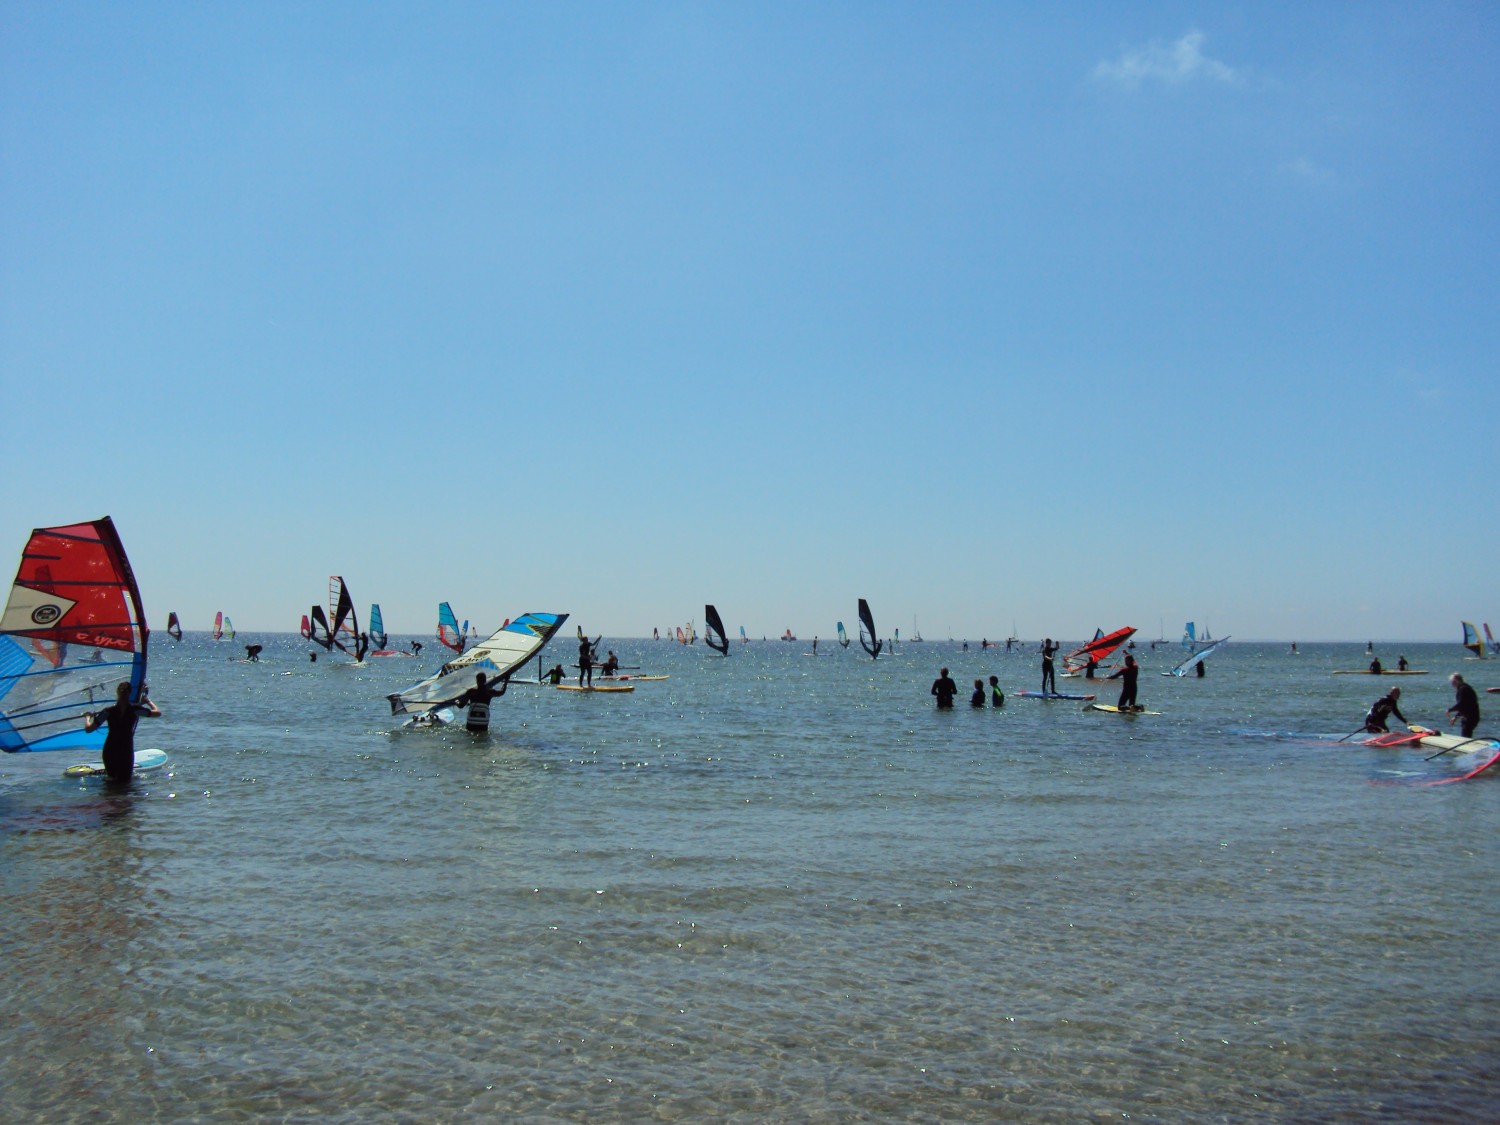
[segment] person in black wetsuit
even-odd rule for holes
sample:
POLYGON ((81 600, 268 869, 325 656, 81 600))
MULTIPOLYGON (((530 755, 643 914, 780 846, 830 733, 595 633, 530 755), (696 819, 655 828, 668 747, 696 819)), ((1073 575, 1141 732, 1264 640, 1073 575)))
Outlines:
POLYGON ((1459 673, 1453 673, 1448 680, 1456 690, 1455 704, 1446 712, 1451 717, 1460 720, 1460 734, 1466 738, 1472 736, 1480 718, 1477 694, 1472 686, 1467 684, 1459 673))
POLYGON ((981 679, 974 680, 974 688, 971 698, 971 707, 978 708, 982 708, 986 706, 986 697, 984 681, 981 679))
POLYGON ((478 733, 486 732, 489 726, 490 702, 495 698, 504 694, 508 686, 508 681, 503 678, 492 682, 487 682, 486 674, 481 672, 476 675, 476 684, 454 700, 454 706, 467 708, 465 725, 467 730, 478 733))
POLYGON ((248 661, 255 662, 259 662, 259 653, 263 650, 263 646, 259 644, 249 644, 245 646, 248 661))
POLYGON ((1136 702, 1139 668, 1133 656, 1127 654, 1124 659, 1124 665, 1108 677, 1109 679, 1122 678, 1122 688, 1117 707, 1120 711, 1140 709, 1136 702))
POLYGON ((134 761, 134 731, 140 717, 160 717, 161 711, 148 699, 147 686, 143 683, 136 703, 130 701, 130 682, 124 681, 117 686, 116 703, 98 712, 89 712, 84 714, 84 728, 86 732, 96 731, 100 726, 108 726, 101 759, 110 782, 128 782, 132 777, 134 761))
POLYGON ((1402 654, 1398 656, 1398 662, 1397 667, 1399 671, 1406 671, 1409 665, 1406 657, 1402 654))
POLYGON ((936 706, 940 709, 951 709, 958 689, 956 683, 949 675, 949 669, 945 667, 941 669, 940 677, 933 683, 929 693, 936 698, 936 706))
POLYGON ((593 646, 586 636, 580 635, 578 660, 579 674, 578 682, 580 686, 584 686, 587 680, 587 686, 592 686, 593 658, 593 646))
POLYGON ((1379 675, 1383 673, 1383 666, 1378 657, 1371 661, 1369 668, 1370 673, 1374 675, 1379 675))
POLYGON ((991 692, 991 702, 993 707, 1003 707, 1005 702, 1005 696, 998 683, 998 677, 992 674, 989 678, 989 684, 991 692))
POLYGON ((419 655, 423 647, 421 643, 417 641, 411 641, 410 645, 412 653, 415 656, 419 655))
POLYGON ((1054 643, 1050 638, 1045 638, 1042 649, 1042 692, 1056 692, 1054 656, 1060 650, 1060 645, 1054 643))
POLYGON ((550 682, 553 686, 557 686, 566 674, 561 663, 554 665, 555 667, 545 674, 544 679, 550 682))
POLYGON ((1387 719, 1393 714, 1403 723, 1409 722, 1399 709, 1399 699, 1401 692, 1400 687, 1394 687, 1372 705, 1365 719, 1364 728, 1367 733, 1388 733, 1387 719))

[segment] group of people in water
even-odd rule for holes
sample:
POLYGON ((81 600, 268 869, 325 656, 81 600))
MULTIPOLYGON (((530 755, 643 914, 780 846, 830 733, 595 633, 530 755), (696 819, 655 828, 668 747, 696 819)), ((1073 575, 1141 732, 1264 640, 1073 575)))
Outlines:
MULTIPOLYGON (((1467 738, 1472 736, 1481 718, 1477 693, 1457 672, 1449 676, 1449 683, 1455 688, 1455 702, 1446 712, 1449 720, 1458 722, 1460 736, 1467 738)), ((1403 724, 1411 725, 1398 706, 1402 689, 1398 686, 1392 688, 1373 703, 1364 720, 1364 732, 1374 734, 1389 733, 1388 720, 1392 715, 1403 724)))

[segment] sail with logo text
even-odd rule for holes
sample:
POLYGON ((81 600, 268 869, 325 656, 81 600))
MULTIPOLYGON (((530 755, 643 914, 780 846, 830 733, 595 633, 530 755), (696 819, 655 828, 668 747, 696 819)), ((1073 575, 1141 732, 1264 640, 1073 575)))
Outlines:
POLYGON ((465 629, 461 628, 449 603, 445 601, 439 604, 439 616, 436 636, 441 642, 456 653, 462 653, 466 645, 465 629))
POLYGON ((568 614, 526 613, 509 622, 489 638, 446 663, 432 675, 404 691, 387 696, 393 714, 412 715, 419 720, 436 709, 451 705, 468 690, 475 687, 477 674, 483 672, 491 682, 498 680, 508 683, 514 672, 539 653, 567 619, 568 614))
POLYGON ((183 635, 177 613, 174 611, 169 613, 168 619, 166 627, 166 632, 175 640, 181 641, 183 635))
POLYGON ((21 752, 103 746, 105 731, 83 732, 83 715, 114 703, 119 682, 129 681, 131 701, 139 700, 145 683, 149 632, 138 586, 111 518, 33 531, 27 543, 0 622, 0 751, 21 752))
POLYGON ((722 655, 727 656, 729 645, 722 621, 716 607, 712 604, 705 604, 705 643, 712 649, 722 655))
POLYGON ((335 575, 329 578, 329 614, 325 615, 320 606, 311 606, 310 639, 331 653, 335 647, 352 656, 357 664, 362 662, 368 647, 368 638, 360 634, 353 600, 342 577, 335 575))
POLYGON ((871 611, 865 598, 858 599, 857 615, 859 622, 859 638, 862 647, 873 659, 877 659, 883 647, 883 643, 878 639, 871 611))

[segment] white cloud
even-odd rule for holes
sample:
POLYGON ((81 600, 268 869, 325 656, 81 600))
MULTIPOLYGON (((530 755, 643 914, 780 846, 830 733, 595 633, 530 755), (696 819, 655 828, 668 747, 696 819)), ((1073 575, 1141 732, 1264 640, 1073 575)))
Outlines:
POLYGON ((1336 182, 1336 176, 1331 170, 1322 167, 1305 157, 1298 157, 1279 166, 1281 172, 1319 186, 1333 186, 1336 182))
POLYGON ((1134 90, 1144 83, 1153 81, 1177 85, 1201 79, 1224 84, 1235 84, 1241 79, 1239 73, 1227 65, 1204 54, 1202 48, 1206 36, 1197 30, 1188 32, 1170 46, 1154 41, 1142 48, 1127 50, 1117 62, 1101 62, 1093 70, 1095 80, 1115 82, 1134 90))

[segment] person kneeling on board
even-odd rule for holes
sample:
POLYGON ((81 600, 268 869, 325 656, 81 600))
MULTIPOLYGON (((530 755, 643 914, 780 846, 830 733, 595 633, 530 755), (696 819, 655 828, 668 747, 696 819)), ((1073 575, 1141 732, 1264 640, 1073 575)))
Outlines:
POLYGON ((1136 699, 1139 668, 1132 655, 1126 654, 1123 667, 1110 675, 1107 679, 1123 678, 1121 693, 1117 705, 1117 709, 1123 711, 1140 709, 1136 699))
POLYGON ((485 673, 481 672, 476 675, 476 686, 468 690, 454 700, 453 706, 467 708, 465 725, 467 730, 474 732, 487 732, 489 723, 490 705, 491 700, 505 693, 509 682, 503 678, 493 683, 488 683, 485 673))
POLYGON ((1398 706, 1401 689, 1394 686, 1390 691, 1375 702, 1371 707, 1365 719, 1364 729, 1368 733, 1388 733, 1387 718, 1393 714, 1403 723, 1409 725, 1409 721, 1400 711, 1398 706))

